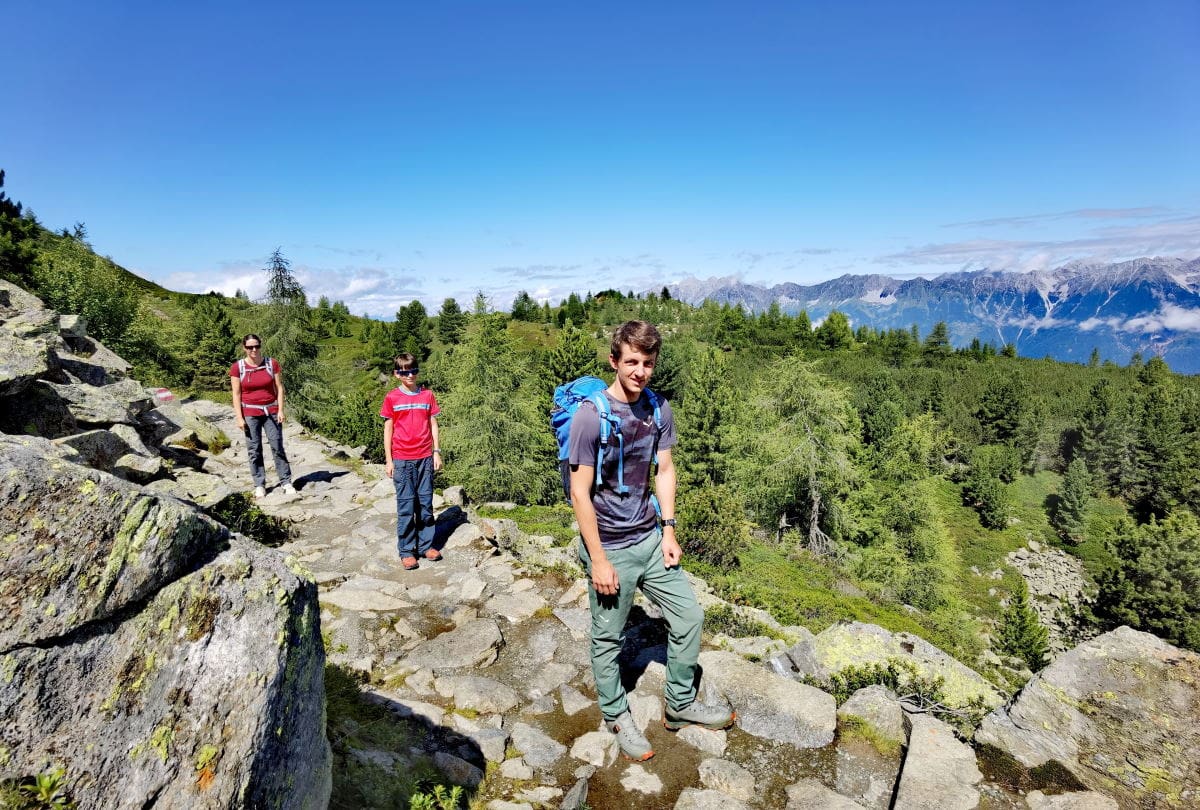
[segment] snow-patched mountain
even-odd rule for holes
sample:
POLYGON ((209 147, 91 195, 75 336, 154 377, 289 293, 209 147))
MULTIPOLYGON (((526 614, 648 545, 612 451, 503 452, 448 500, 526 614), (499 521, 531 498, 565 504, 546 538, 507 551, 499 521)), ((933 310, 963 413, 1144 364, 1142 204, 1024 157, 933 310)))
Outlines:
POLYGON ((954 345, 968 345, 974 337, 995 344, 1014 343, 1020 354, 1083 362, 1096 347, 1102 358, 1125 364, 1135 352, 1162 356, 1176 372, 1200 374, 1200 260, 1155 257, 1110 264, 1076 262, 1051 270, 1024 273, 986 270, 904 280, 878 275, 847 275, 814 285, 780 284, 771 287, 743 284, 733 278, 685 281, 670 287, 673 296, 696 305, 706 298, 719 303, 740 304, 752 311, 762 311, 775 301, 789 314, 805 310, 815 323, 836 309, 846 314, 854 325, 864 324, 879 329, 918 325, 924 335, 939 321, 947 322, 954 345))

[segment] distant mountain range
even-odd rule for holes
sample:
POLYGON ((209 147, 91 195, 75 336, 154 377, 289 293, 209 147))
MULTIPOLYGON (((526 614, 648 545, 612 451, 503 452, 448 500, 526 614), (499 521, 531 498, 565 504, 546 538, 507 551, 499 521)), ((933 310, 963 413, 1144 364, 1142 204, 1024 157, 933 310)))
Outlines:
POLYGON ((938 321, 947 322, 954 346, 968 345, 974 338, 1000 346, 1012 342, 1022 356, 1050 356, 1064 361, 1086 362, 1095 347, 1103 360, 1126 364, 1137 351, 1145 358, 1161 355, 1173 370, 1187 374, 1200 373, 1200 260, 1155 257, 1110 264, 1075 262, 1053 270, 1029 272, 980 271, 946 274, 933 279, 898 280, 882 275, 848 275, 810 286, 786 283, 768 287, 740 283, 734 278, 688 279, 669 288, 674 297, 697 305, 708 299, 761 312, 775 302, 789 315, 805 310, 816 324, 835 309, 846 314, 854 327, 865 324, 877 329, 918 327, 925 336, 938 321))

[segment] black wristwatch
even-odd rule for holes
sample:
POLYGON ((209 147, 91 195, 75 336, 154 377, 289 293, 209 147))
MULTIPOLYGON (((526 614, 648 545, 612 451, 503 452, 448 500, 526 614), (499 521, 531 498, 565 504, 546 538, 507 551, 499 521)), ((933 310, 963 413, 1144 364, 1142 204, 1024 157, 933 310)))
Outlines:
POLYGON ((677 523, 676 518, 668 518, 664 519, 660 519, 660 525, 665 528, 666 527, 676 527, 677 523))

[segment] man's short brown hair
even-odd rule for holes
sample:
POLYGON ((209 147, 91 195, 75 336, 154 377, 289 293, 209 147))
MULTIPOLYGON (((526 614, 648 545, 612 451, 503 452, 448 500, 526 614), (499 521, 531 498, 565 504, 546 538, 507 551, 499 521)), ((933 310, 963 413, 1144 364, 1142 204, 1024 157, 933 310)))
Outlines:
POLYGON ((394 359, 394 370, 408 370, 414 367, 417 363, 416 358, 411 353, 404 353, 397 355, 394 359))
POLYGON ((656 327, 647 321, 631 320, 624 323, 616 331, 613 336, 610 349, 611 356, 616 359, 620 359, 623 345, 627 345, 636 351, 653 356, 658 356, 662 343, 662 338, 656 327))

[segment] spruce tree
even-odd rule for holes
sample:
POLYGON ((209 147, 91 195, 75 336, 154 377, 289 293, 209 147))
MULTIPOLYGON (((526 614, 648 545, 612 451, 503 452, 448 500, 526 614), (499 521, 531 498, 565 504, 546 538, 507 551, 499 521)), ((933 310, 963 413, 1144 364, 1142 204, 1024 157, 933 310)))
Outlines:
POLYGON ((396 313, 395 320, 392 325, 392 343, 397 353, 410 353, 420 361, 427 359, 430 353, 431 332, 425 307, 419 300, 414 299, 406 306, 400 308, 396 313))
POLYGON ((448 346, 453 346, 460 342, 467 320, 467 315, 462 312, 456 300, 449 296, 443 302, 437 317, 437 335, 440 341, 448 346))
POLYGON ((189 329, 192 347, 190 366, 192 371, 191 388, 197 391, 214 391, 226 388, 229 384, 229 369, 237 354, 237 339, 234 333, 231 321, 220 297, 214 294, 202 296, 193 309, 189 321, 189 329))
POLYGON ((266 306, 261 326, 250 330, 260 334, 263 340, 263 358, 274 358, 282 368, 287 393, 285 410, 304 424, 314 425, 319 417, 316 412, 317 401, 325 387, 321 370, 317 363, 318 349, 310 327, 310 315, 304 288, 291 272, 290 263, 277 248, 272 254, 265 269, 268 275, 266 306))
POLYGON ((464 340, 450 360, 452 389, 444 400, 441 424, 448 476, 461 484, 472 501, 504 500, 522 503, 544 503, 554 496, 559 484, 553 439, 546 427, 546 413, 541 404, 544 394, 508 332, 503 315, 483 314, 473 318, 464 340))
POLYGON ((546 372, 551 386, 556 386, 585 375, 598 375, 601 370, 595 344, 586 334, 569 321, 560 332, 556 344, 546 356, 546 372))
POLYGON ((1149 523, 1139 526, 1125 519, 1113 529, 1105 543, 1116 564, 1096 577, 1099 587, 1094 612, 1104 627, 1114 627, 1124 624, 1155 634, 1175 644, 1200 652, 1200 604, 1195 596, 1200 592, 1200 523, 1192 512, 1182 510, 1160 521, 1152 517, 1149 523))
POLYGON ((1087 509, 1093 485, 1092 477, 1083 458, 1076 458, 1071 461, 1064 477, 1059 504, 1054 516, 1056 527, 1066 542, 1077 544, 1083 540, 1087 509))
POLYGON ((674 455, 681 485, 685 489, 722 484, 726 478, 724 455, 727 451, 727 437, 734 410, 734 389, 725 383, 730 373, 729 363, 725 353, 715 348, 709 348, 701 351, 689 370, 683 393, 674 411, 677 425, 678 452, 674 455))
POLYGON ((816 344, 820 347, 827 350, 837 350, 850 348, 853 344, 853 336, 847 316, 839 311, 833 309, 814 333, 816 344))
POLYGON ((1031 671, 1035 672, 1043 667, 1048 650, 1048 631, 1039 621, 1036 613, 1030 605, 1024 581, 1011 596, 1000 623, 997 639, 1000 649, 1009 655, 1022 659, 1031 671))

